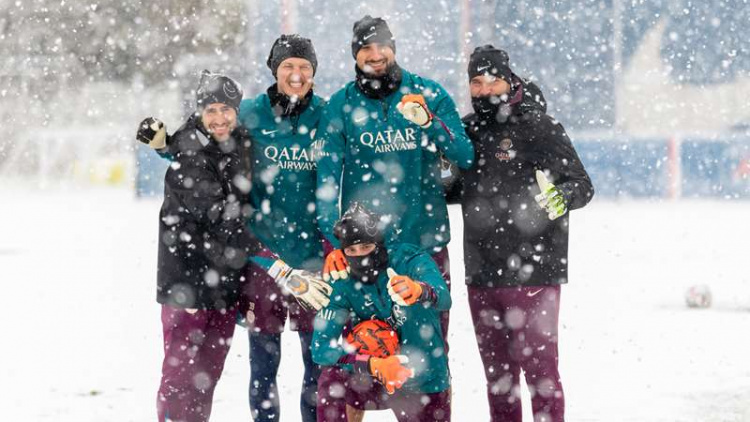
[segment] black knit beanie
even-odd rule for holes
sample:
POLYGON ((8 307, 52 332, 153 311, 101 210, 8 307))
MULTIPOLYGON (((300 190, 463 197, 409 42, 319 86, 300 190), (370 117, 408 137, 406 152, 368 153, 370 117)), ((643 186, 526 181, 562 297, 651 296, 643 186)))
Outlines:
POLYGON ((470 80, 477 76, 487 74, 495 76, 505 80, 508 84, 512 84, 512 72, 509 66, 509 56, 504 50, 498 49, 493 46, 488 44, 476 48, 472 53, 469 60, 468 69, 468 75, 470 80))
POLYGON ((378 244, 383 242, 383 226, 378 215, 368 210, 358 202, 354 202, 334 225, 334 234, 341 244, 342 249, 355 244, 370 243, 374 243, 378 244))
POLYGON ((278 66, 285 60, 289 58, 299 58, 304 59, 310 62, 312 66, 314 75, 317 69, 318 64, 314 47, 310 39, 304 38, 297 34, 283 34, 275 41, 272 47, 267 60, 267 65, 271 70, 274 77, 276 77, 278 66))
POLYGON ((351 44, 352 50, 352 54, 355 59, 359 50, 365 45, 375 43, 389 46, 395 54, 396 50, 395 41, 386 21, 381 18, 373 18, 368 14, 354 24, 353 29, 353 36, 351 44))
POLYGON ((229 77, 218 73, 212 73, 207 70, 202 70, 201 77, 196 93, 197 109, 201 110, 207 106, 214 103, 220 103, 228 105, 235 109, 239 114, 239 108, 243 93, 240 85, 235 81, 229 77))

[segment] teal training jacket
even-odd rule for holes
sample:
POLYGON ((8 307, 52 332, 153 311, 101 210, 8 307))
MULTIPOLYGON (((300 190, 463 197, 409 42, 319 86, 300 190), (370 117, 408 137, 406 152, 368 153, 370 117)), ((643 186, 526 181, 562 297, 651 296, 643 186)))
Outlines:
POLYGON ((306 109, 298 116, 284 117, 275 115, 267 93, 254 98, 242 100, 240 107, 239 122, 249 130, 253 140, 253 177, 251 195, 251 202, 256 211, 249 223, 254 234, 270 249, 292 267, 318 271, 322 269, 322 241, 316 220, 316 163, 314 155, 319 149, 314 146, 313 137, 323 110, 324 100, 314 95, 306 109))
POLYGON ((452 161, 462 168, 467 168, 472 164, 474 152, 452 99, 438 83, 403 70, 402 82, 398 91, 381 100, 366 97, 352 81, 333 95, 325 108, 316 136, 322 150, 318 156, 318 212, 321 231, 334 246, 340 246, 331 229, 339 216, 339 194, 341 199, 341 209, 345 210, 354 200, 363 203, 368 209, 390 218, 387 242, 410 243, 434 253, 449 242, 450 234, 446 203, 440 177, 440 150, 452 161), (428 107, 435 116, 431 127, 424 129, 404 118, 396 107, 404 94, 423 94, 428 107))

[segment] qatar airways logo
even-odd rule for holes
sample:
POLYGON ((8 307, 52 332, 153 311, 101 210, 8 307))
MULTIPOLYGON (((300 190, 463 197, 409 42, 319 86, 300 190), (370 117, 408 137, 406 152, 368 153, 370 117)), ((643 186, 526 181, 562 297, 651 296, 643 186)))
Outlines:
POLYGON ((320 155, 319 141, 314 141, 308 148, 294 147, 279 147, 271 145, 264 148, 264 156, 276 164, 282 169, 300 171, 312 171, 316 170, 316 157, 320 155))
POLYGON ((408 150, 416 150, 418 146, 414 128, 405 128, 404 130, 398 129, 394 129, 379 131, 375 133, 369 132, 365 132, 360 135, 360 143, 363 145, 373 149, 377 153, 383 153, 408 150))

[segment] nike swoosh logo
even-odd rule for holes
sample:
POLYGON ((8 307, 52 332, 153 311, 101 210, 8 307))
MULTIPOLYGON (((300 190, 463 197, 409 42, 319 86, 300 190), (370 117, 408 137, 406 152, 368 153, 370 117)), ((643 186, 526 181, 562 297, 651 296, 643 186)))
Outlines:
POLYGON ((532 292, 528 292, 527 295, 529 297, 533 297, 545 289, 541 288, 539 290, 532 292))
POLYGON ((354 118, 354 121, 357 123, 359 123, 367 119, 368 117, 369 116, 365 115, 363 116, 362 116, 354 118))
POLYGON ((491 65, 489 65, 482 67, 478 67, 477 70, 477 72, 481 72, 491 67, 491 65))
POLYGON ((279 130, 268 130, 262 129, 261 131, 263 135, 267 135, 272 134, 278 131, 279 130))
POLYGON ((374 32, 373 33, 366 35, 368 36, 363 37, 363 40, 367 40, 372 37, 376 35, 378 33, 374 32))
POLYGON ((365 301, 364 306, 367 307, 371 306, 375 303, 371 301, 365 301))

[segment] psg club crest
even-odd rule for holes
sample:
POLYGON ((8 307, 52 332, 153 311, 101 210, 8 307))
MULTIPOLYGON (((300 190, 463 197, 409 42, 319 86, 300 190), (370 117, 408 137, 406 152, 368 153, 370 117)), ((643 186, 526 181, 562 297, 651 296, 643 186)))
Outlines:
POLYGON ((511 138, 505 138, 500 141, 499 147, 500 151, 498 151, 495 155, 496 158, 501 161, 508 161, 512 160, 515 156, 515 151, 511 149, 513 146, 511 138))

